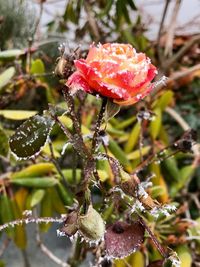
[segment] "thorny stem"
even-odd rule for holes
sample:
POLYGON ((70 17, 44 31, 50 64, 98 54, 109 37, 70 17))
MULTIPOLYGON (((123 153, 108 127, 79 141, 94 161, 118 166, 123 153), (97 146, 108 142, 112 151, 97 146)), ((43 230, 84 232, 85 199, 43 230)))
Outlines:
POLYGON ((76 151, 78 147, 79 151, 81 151, 81 156, 85 159, 90 157, 89 152, 87 148, 84 143, 81 131, 81 126, 80 121, 77 117, 77 115, 75 111, 74 101, 72 96, 71 96, 69 92, 69 89, 66 85, 65 88, 63 90, 64 99, 68 105, 69 111, 68 115, 71 117, 76 134, 71 138, 73 147, 74 146, 76 146, 76 151))
POLYGON ((70 267, 77 267, 79 264, 81 253, 81 246, 82 248, 81 242, 81 238, 82 237, 78 236, 75 243, 74 244, 74 248, 73 255, 68 261, 68 262, 70 265, 70 267))
POLYGON ((146 230, 150 236, 154 244, 157 248, 161 255, 166 259, 168 257, 168 253, 167 252, 161 245, 158 241, 157 239, 150 229, 142 218, 142 217, 139 216, 139 220, 141 224, 146 230))
POLYGON ((99 113, 98 118, 96 122, 94 136, 93 134, 92 149, 92 154, 95 153, 96 149, 97 149, 98 141, 100 127, 102 122, 106 107, 107 102, 107 98, 103 98, 101 108, 99 113))
POLYGON ((33 223, 47 223, 51 222, 62 223, 65 221, 65 218, 59 218, 45 217, 39 218, 33 217, 29 217, 27 218, 23 218, 19 219, 6 223, 2 225, 0 225, 0 232, 10 227, 14 227, 18 225, 33 223))

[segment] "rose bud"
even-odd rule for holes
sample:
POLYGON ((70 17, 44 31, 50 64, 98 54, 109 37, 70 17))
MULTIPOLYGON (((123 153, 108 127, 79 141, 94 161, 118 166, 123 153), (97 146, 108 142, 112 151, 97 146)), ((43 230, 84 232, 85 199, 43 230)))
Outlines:
POLYGON ((109 43, 105 44, 91 45, 86 59, 75 60, 74 63, 77 71, 72 74, 69 78, 66 85, 69 86, 70 90, 75 92, 80 89, 92 94, 107 97, 114 102, 120 105, 130 105, 139 101, 149 94, 153 88, 153 84, 151 82, 157 73, 157 70, 155 66, 151 64, 150 59, 143 53, 137 53, 135 49, 129 44, 109 43))
POLYGON ((78 221, 78 225, 80 234, 88 241, 97 241, 101 240, 104 236, 105 230, 105 224, 100 214, 90 205, 88 209, 86 214, 82 215, 79 216, 78 221))
POLYGON ((129 255, 135 251, 140 247, 144 240, 144 234, 145 230, 144 228, 139 221, 129 224, 125 222, 118 221, 111 225, 106 229, 105 240, 105 244, 108 257, 113 258, 123 258, 129 255))

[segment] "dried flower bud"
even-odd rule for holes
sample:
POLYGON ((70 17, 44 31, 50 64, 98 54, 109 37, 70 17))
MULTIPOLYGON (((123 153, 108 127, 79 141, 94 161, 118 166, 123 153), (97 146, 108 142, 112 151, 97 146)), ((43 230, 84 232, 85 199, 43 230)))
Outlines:
POLYGON ((60 229, 60 233, 63 235, 69 236, 73 236, 77 231, 78 230, 77 223, 78 215, 76 211, 74 211, 69 214, 68 215, 65 221, 64 226, 60 229))
POLYGON ((106 249, 108 257, 115 258, 123 258, 127 256, 135 251, 140 247, 143 242, 145 229, 144 228, 139 221, 129 224, 125 222, 122 222, 118 221, 108 227, 106 231, 105 237, 105 241, 106 249))
POLYGON ((137 188, 139 183, 140 183, 139 179, 136 175, 130 176, 125 172, 123 171, 119 172, 121 173, 122 181, 126 181, 121 183, 123 184, 120 185, 121 188, 124 192, 125 193, 131 196, 135 196, 135 192, 137 188), (129 176, 129 180, 128 178, 129 176))
POLYGON ((104 237, 105 229, 105 224, 100 214, 90 205, 88 209, 86 214, 84 215, 79 216, 78 221, 78 223, 79 231, 84 238, 89 241, 96 241, 100 240, 104 237))

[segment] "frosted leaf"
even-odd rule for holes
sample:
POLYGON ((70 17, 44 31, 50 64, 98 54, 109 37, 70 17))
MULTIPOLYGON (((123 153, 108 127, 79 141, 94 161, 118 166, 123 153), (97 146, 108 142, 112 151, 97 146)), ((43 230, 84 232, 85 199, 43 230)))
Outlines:
POLYGON ((36 115, 30 118, 18 127, 14 135, 12 135, 9 141, 10 147, 12 152, 16 157, 18 159, 29 159, 34 157, 37 156, 45 145, 48 140, 48 138, 54 123, 49 117, 45 116, 36 115))

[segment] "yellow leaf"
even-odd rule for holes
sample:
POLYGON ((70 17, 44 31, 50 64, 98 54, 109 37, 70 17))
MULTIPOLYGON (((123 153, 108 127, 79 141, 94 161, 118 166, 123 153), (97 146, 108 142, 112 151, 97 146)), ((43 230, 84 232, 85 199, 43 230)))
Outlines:
POLYGON ((34 111, 20 110, 0 110, 0 115, 3 115, 6 119, 17 120, 24 120, 29 118, 30 117, 34 116, 37 112, 38 111, 34 111))

